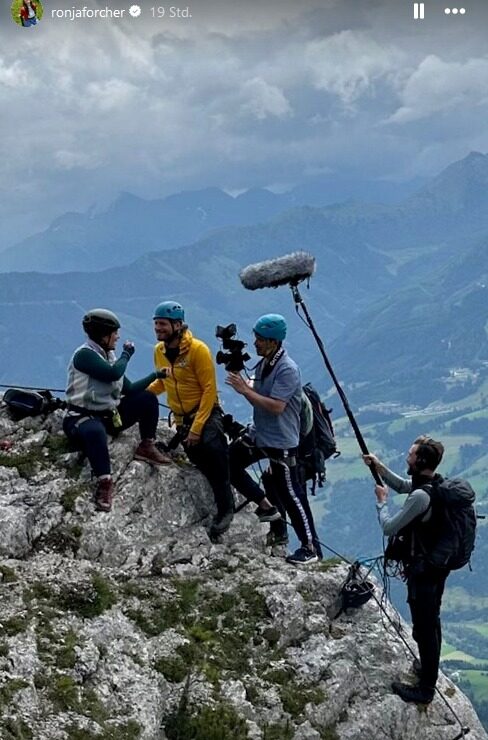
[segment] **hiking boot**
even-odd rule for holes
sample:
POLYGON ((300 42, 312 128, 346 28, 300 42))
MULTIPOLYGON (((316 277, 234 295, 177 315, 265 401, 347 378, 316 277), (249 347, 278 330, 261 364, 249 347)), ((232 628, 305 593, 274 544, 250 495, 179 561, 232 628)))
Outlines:
POLYGON ((164 465, 172 463, 172 458, 158 450, 154 441, 152 440, 146 439, 141 441, 134 454, 134 459, 141 461, 147 462, 154 465, 164 465))
POLYGON ((393 693, 399 696, 403 701, 422 704, 427 704, 431 703, 434 697, 435 689, 433 688, 417 685, 415 686, 397 681, 393 681, 391 685, 393 693))
POLYGON ((318 562, 318 557, 316 553, 312 550, 307 547, 302 546, 298 548, 295 552, 291 554, 286 557, 286 562, 293 564, 302 564, 306 565, 318 562))
POLYGON ((281 519, 281 515, 277 508, 273 506, 266 508, 259 506, 254 510, 260 522, 266 523, 267 522, 277 521, 277 520, 281 519))
POLYGON ((289 541, 288 535, 286 533, 282 534, 279 534, 272 531, 269 531, 266 536, 266 546, 268 547, 283 546, 287 546, 289 541))
POLYGON ((112 478, 102 478, 97 481, 97 485, 95 493, 95 508, 99 511, 110 512, 112 505, 114 487, 112 478))
POLYGON ((210 537, 215 537, 222 534, 228 530, 232 521, 234 516, 234 510, 230 510, 220 516, 216 515, 214 518, 209 531, 210 537))

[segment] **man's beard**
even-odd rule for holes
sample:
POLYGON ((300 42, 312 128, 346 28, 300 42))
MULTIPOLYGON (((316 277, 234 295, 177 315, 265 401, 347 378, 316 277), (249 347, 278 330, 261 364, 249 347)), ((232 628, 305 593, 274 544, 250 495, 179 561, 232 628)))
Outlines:
POLYGON ((177 329, 178 330, 173 330, 173 331, 170 335, 163 337, 158 336, 158 334, 156 334, 157 341, 162 342, 167 345, 180 336, 181 330, 177 329))

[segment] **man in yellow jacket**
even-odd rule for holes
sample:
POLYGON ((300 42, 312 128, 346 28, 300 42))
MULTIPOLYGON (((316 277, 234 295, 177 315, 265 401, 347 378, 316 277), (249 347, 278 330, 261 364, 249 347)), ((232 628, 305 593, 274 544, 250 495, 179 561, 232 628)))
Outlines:
POLYGON ((210 529, 210 536, 214 537, 228 530, 234 514, 234 501, 230 483, 228 447, 222 424, 222 411, 218 404, 215 365, 208 346, 194 337, 184 322, 184 311, 181 305, 173 301, 164 301, 156 307, 153 318, 156 336, 158 340, 154 350, 154 362, 158 370, 165 368, 171 370, 168 377, 154 381, 147 389, 156 394, 166 392, 168 404, 174 416, 177 429, 188 457, 207 478, 213 490, 217 511, 210 529))

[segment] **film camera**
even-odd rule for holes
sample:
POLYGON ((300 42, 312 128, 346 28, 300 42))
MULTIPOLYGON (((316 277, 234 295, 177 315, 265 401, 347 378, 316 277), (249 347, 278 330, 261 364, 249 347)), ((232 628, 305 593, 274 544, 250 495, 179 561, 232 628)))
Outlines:
POLYGON ((238 340, 234 338, 237 332, 236 324, 231 324, 225 327, 218 325, 215 331, 216 337, 222 341, 222 345, 225 351, 218 351, 216 355, 216 360, 217 364, 223 364, 225 368, 228 372, 239 372, 244 369, 244 364, 250 359, 250 355, 243 351, 246 345, 243 341, 238 340))

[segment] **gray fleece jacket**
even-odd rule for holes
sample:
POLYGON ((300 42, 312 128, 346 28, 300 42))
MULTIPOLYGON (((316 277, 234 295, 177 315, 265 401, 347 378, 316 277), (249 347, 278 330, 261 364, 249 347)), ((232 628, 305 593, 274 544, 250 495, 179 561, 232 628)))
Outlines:
POLYGON ((384 534, 388 536, 396 534, 421 514, 426 513, 421 521, 428 521, 431 515, 430 504, 430 498, 427 492, 422 489, 416 489, 412 490, 412 482, 410 478, 404 479, 385 467, 381 473, 382 477, 386 484, 399 493, 407 493, 408 496, 402 508, 396 514, 390 514, 387 502, 379 503, 376 504, 379 522, 384 534))

